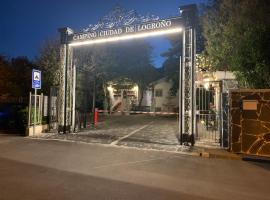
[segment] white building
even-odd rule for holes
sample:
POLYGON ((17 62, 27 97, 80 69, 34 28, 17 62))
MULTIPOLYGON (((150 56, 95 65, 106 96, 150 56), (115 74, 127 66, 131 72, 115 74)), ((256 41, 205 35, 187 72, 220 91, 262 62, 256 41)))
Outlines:
POLYGON ((151 111, 160 112, 173 112, 177 111, 178 107, 178 91, 176 95, 172 95, 170 90, 172 86, 172 82, 171 80, 167 80, 167 78, 162 78, 154 82, 149 85, 149 89, 144 92, 144 96, 142 102, 142 106, 146 106, 151 108, 150 109, 151 111))
POLYGON ((117 89, 115 88, 113 82, 109 83, 107 88, 109 92, 110 100, 110 111, 129 111, 135 108, 135 110, 138 109, 142 111, 170 112, 177 112, 178 106, 178 91, 176 95, 172 95, 170 91, 172 85, 172 81, 166 78, 162 78, 150 84, 148 89, 144 91, 143 97, 140 108, 138 108, 139 104, 140 97, 138 85, 135 85, 129 88, 117 89))
MULTIPOLYGON (((145 111, 160 112, 178 112, 179 102, 179 97, 178 90, 175 96, 171 92, 173 82, 165 77, 153 82, 149 85, 149 89, 145 90, 140 108, 136 108, 145 111)), ((128 111, 132 109, 137 107, 139 104, 140 97, 138 85, 134 85, 128 89, 115 89, 113 83, 111 83, 108 88, 110 96, 111 106, 111 111, 119 110, 124 111, 128 111)), ((228 71, 216 71, 216 72, 200 74, 200 73, 197 74, 196 87, 198 88, 202 87, 207 90, 217 84, 218 85, 220 81, 227 80, 235 80, 235 77, 233 73, 228 71)), ((213 92, 215 93, 214 105, 218 107, 220 103, 219 98, 220 88, 216 88, 213 92)))
POLYGON ((109 94, 110 100, 110 111, 128 111, 132 109, 132 105, 133 106, 138 104, 138 87, 137 85, 130 82, 131 83, 123 83, 122 87, 112 82, 109 82, 108 85, 107 89, 109 94))

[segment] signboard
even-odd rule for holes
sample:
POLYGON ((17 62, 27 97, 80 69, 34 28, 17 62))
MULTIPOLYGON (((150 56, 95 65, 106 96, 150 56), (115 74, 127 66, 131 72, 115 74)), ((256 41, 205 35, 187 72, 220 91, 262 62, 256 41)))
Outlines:
POLYGON ((41 89, 41 71, 33 69, 32 72, 32 88, 35 89, 41 89))
POLYGON ((173 18, 153 21, 140 24, 137 24, 126 26, 110 29, 92 31, 80 33, 75 33, 70 35, 68 40, 69 43, 85 41, 105 38, 119 36, 130 35, 136 33, 145 33, 149 32, 166 30, 171 29, 181 28, 181 17, 177 17, 173 18))
POLYGON ((258 103, 258 101, 256 100, 243 100, 243 110, 252 110, 257 111, 258 103))

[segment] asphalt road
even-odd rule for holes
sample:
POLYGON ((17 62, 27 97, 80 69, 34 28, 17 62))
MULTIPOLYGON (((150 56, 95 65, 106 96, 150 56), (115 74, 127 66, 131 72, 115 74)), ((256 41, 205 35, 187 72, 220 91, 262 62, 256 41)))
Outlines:
POLYGON ((97 144, 86 144, 71 142, 49 141, 15 137, 0 136, 0 200, 21 199, 33 200, 46 199, 68 200, 81 199, 121 199, 125 200, 134 199, 152 199, 157 200, 162 199, 166 200, 175 199, 228 199, 239 200, 255 199, 257 200, 270 199, 270 165, 266 163, 258 163, 235 160, 224 160, 195 157, 172 153, 158 151, 144 150, 97 144))

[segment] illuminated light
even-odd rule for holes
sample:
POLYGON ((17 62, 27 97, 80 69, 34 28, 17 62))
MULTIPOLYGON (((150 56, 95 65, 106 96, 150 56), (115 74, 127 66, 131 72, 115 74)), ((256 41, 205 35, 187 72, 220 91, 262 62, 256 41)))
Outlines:
POLYGON ((110 91, 113 91, 113 87, 111 85, 106 88, 110 91))
POLYGON ((173 29, 159 31, 143 33, 140 33, 132 35, 127 35, 116 37, 106 38, 93 40, 87 41, 78 42, 70 43, 69 46, 78 46, 87 45, 103 43, 109 42, 120 41, 124 40, 135 39, 147 37, 156 36, 162 35, 169 34, 177 33, 182 31, 182 28, 177 28, 173 29))
POLYGON ((205 78, 207 79, 204 79, 204 87, 207 91, 210 87, 210 84, 209 83, 210 79, 209 78, 205 78))
POLYGON ((134 91, 138 91, 138 86, 134 86, 133 89, 134 91))
POLYGON ((210 84, 208 83, 204 83, 204 88, 207 90, 209 90, 210 86, 210 84))

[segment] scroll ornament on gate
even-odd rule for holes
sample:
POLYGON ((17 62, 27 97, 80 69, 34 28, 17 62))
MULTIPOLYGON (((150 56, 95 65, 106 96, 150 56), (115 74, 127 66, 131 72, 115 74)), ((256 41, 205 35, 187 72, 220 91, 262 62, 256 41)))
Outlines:
POLYGON ((155 21, 159 20, 159 17, 154 15, 149 14, 145 16, 143 16, 139 14, 134 10, 127 10, 124 8, 120 6, 116 6, 113 10, 103 17, 99 21, 96 25, 91 24, 86 28, 82 30, 85 32, 94 31, 98 30, 116 28, 124 26, 127 26, 135 24, 147 22, 151 21, 155 21))

